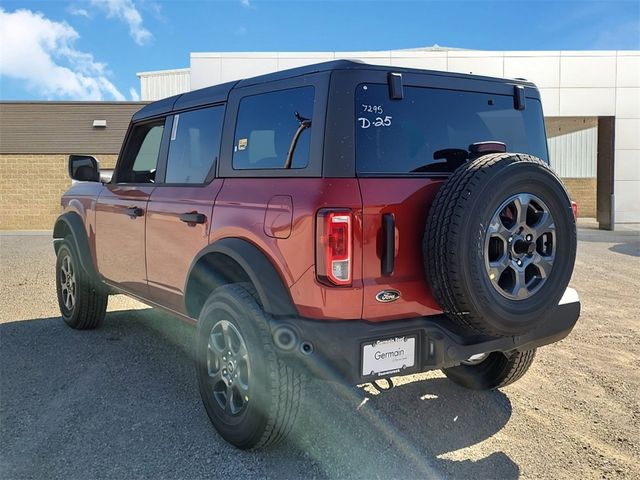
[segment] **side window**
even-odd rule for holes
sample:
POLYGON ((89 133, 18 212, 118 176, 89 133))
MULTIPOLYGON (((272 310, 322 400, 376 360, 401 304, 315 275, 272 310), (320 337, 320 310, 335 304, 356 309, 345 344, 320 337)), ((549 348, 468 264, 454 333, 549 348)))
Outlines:
POLYGON ((124 159, 124 164, 119 169, 117 173, 117 183, 153 183, 155 180, 155 176, 164 127, 164 119, 161 123, 152 123, 139 125, 134 127, 126 148, 124 159))
POLYGON ((224 106, 217 106, 174 115, 166 170, 165 183, 203 183, 219 155, 221 132, 224 115, 224 106))
POLYGON ((297 88, 244 97, 240 102, 235 134, 232 165, 234 169, 283 169, 288 168, 297 169, 307 167, 309 160, 309 151, 311 132, 311 120, 313 112, 315 89, 311 86, 297 88))

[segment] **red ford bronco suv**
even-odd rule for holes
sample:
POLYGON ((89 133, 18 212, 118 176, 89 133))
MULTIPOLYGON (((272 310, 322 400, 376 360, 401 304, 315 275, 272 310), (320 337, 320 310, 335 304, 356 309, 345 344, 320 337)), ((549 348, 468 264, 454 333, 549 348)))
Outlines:
POLYGON ((271 445, 287 436, 296 417, 305 375, 356 384, 440 368, 454 382, 476 390, 502 387, 520 378, 531 365, 536 348, 567 337, 579 317, 580 305, 576 292, 568 287, 576 255, 576 228, 571 203, 563 184, 548 166, 548 153, 539 92, 533 84, 523 81, 333 61, 206 88, 150 103, 133 116, 111 181, 101 182, 97 159, 88 155, 71 155, 68 174, 76 181, 62 199, 62 214, 55 223, 54 242, 57 259, 57 294, 64 322, 76 329, 96 328, 104 320, 108 294, 123 293, 198 325, 194 349, 199 387, 208 416, 222 437, 240 449, 271 445))

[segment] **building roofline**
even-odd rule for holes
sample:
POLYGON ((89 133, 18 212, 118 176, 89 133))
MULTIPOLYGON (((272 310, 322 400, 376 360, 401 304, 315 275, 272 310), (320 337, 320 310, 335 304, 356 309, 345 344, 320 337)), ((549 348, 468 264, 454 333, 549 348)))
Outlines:
POLYGON ((190 72, 191 69, 188 67, 184 68, 173 69, 163 70, 147 71, 141 72, 137 72, 136 75, 138 77, 149 76, 153 75, 164 74, 185 73, 190 72))

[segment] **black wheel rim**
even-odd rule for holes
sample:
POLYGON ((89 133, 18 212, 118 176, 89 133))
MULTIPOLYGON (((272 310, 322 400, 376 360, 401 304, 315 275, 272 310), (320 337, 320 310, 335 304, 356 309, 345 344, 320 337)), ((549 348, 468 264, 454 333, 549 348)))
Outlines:
POLYGON ((511 300, 526 300, 539 291, 549 278, 556 255, 556 229, 553 217, 547 205, 538 197, 529 193, 519 193, 512 196, 502 203, 495 212, 487 229, 484 248, 485 268, 490 281, 495 290, 504 297, 511 300))
POLYGON ((250 398, 250 365, 248 353, 244 339, 234 324, 227 320, 221 320, 213 325, 209 335, 207 349, 207 370, 210 387, 217 406, 228 416, 237 416, 243 413, 246 408, 250 398))

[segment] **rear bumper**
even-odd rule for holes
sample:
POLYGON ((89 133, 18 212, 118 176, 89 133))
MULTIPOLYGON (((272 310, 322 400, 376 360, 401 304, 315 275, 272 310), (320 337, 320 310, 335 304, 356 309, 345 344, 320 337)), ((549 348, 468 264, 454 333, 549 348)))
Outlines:
POLYGON ((571 331, 579 318, 580 306, 578 294, 574 289, 568 288, 558 305, 547 317, 547 321, 535 330, 524 335, 509 337, 470 337, 455 329, 446 315, 439 315, 376 323, 372 323, 361 320, 323 321, 299 318, 284 320, 274 320, 271 326, 275 343, 283 360, 316 376, 326 379, 358 384, 391 375, 362 375, 362 345, 382 339, 411 336, 416 336, 415 365, 393 373, 393 375, 405 375, 457 365, 476 354, 499 351, 503 352, 522 351, 554 343, 566 337, 571 331))

